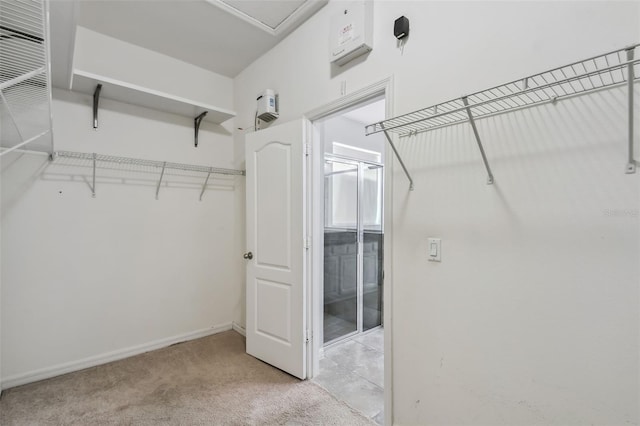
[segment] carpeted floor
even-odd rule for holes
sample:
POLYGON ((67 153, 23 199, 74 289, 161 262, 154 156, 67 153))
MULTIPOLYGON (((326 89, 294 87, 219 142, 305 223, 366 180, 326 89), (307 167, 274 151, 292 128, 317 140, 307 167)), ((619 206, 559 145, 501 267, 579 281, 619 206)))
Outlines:
POLYGON ((370 421, 310 381, 300 381, 246 354, 243 336, 230 331, 100 366, 39 382, 6 390, 0 402, 0 425, 155 425, 159 424, 184 425, 279 425, 283 424, 372 425, 370 421))

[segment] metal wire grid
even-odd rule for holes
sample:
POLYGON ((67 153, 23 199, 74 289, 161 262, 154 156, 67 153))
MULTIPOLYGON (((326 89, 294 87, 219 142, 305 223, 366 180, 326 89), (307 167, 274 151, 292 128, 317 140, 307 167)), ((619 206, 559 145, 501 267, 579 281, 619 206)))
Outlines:
POLYGON ((0 49, 0 83, 3 87, 12 80, 36 70, 42 72, 46 71, 46 56, 44 40, 44 22, 42 10, 43 4, 37 1, 3 0, 0 4, 0 49))
POLYGON ((554 102, 559 99, 624 84, 628 78, 628 67, 630 63, 634 68, 634 80, 640 79, 640 58, 634 52, 640 44, 628 47, 550 70, 475 93, 366 126, 364 132, 368 135, 385 131, 405 136, 469 121, 467 107, 464 103, 466 99, 471 112, 475 118, 482 118, 544 103, 554 102))
MULTIPOLYGON (((48 119, 49 110, 48 99, 48 92, 46 86, 41 86, 35 85, 32 81, 29 80, 19 83, 7 89, 3 90, 3 95, 4 99, 11 112, 18 122, 18 124, 24 124, 23 122, 30 112, 34 112, 34 110, 43 111, 45 115, 42 119, 48 119)), ((34 117, 30 117, 30 118, 32 122, 34 117)), ((45 125, 49 123, 42 123, 45 125)))
POLYGON ((49 134, 44 149, 52 152, 51 125, 51 100, 49 67, 48 63, 47 18, 46 6, 43 0, 1 0, 0 5, 0 113, 3 124, 13 128, 13 132, 3 132, 1 146, 7 149, 1 155, 39 139, 43 136, 49 134))
POLYGON ((57 151, 55 157, 85 160, 95 160, 99 162, 107 162, 145 167, 149 167, 169 169, 216 174, 244 176, 246 171, 240 170, 230 169, 178 163, 141 159, 126 157, 69 151, 57 151))

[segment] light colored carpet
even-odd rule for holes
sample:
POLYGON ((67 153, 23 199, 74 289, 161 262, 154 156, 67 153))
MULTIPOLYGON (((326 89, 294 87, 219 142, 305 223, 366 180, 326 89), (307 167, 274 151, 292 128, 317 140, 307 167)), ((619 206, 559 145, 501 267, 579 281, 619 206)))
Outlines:
POLYGON ((338 400, 310 381, 301 381, 246 354, 243 337, 233 330, 123 360, 31 384, 6 390, 0 402, 0 425, 155 425, 159 424, 184 425, 280 425, 284 424, 361 425, 372 425, 371 421, 338 400))

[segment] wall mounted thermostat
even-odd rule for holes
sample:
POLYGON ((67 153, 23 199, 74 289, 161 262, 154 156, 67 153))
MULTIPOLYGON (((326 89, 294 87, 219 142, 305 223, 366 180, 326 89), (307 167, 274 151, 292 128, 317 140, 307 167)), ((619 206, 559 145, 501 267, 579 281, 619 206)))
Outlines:
POLYGON ((409 35, 409 20, 404 15, 395 20, 394 25, 394 36, 399 40, 403 39, 409 35))
POLYGON ((373 1, 367 0, 359 1, 347 2, 345 8, 341 9, 339 13, 333 16, 331 20, 330 37, 330 62, 341 66, 347 63, 353 59, 372 50, 373 32, 373 1))

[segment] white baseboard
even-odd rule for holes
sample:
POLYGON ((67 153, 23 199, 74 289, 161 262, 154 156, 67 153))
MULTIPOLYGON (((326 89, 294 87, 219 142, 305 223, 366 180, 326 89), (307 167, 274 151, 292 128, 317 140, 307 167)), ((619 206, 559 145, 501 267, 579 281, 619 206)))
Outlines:
POLYGON ((232 326, 233 330, 246 337, 246 329, 234 321, 232 324, 232 326))
POLYGON ((5 389, 30 383, 104 364, 159 349, 178 343, 184 342, 204 337, 233 329, 244 335, 244 333, 237 330, 235 323, 226 323, 205 329, 195 331, 163 339, 90 357, 79 360, 61 364, 54 366, 15 375, 3 378, 1 382, 1 389, 5 389))

